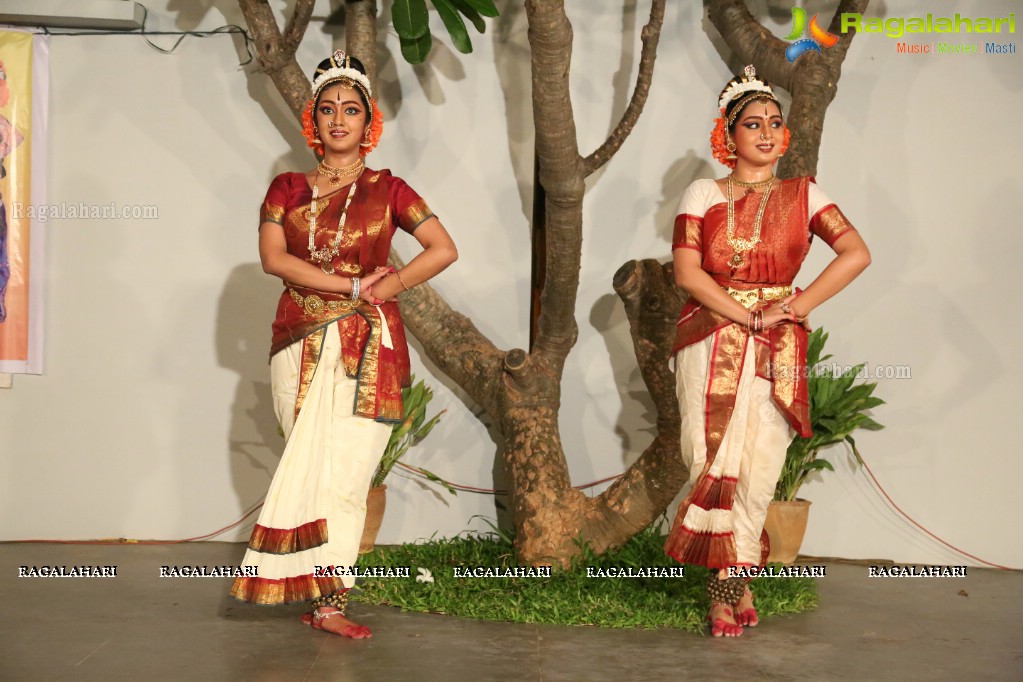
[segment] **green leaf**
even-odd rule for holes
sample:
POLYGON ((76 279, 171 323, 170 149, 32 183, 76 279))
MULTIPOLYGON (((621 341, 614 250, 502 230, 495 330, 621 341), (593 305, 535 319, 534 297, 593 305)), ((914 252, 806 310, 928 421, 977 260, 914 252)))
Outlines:
POLYGON ((804 467, 805 470, 810 471, 825 469, 829 471, 834 471, 832 464, 828 461, 824 459, 817 459, 808 463, 804 467))
POLYGON ((876 421, 869 417, 865 417, 861 424, 860 423, 860 428, 873 431, 880 430, 884 428, 884 426, 876 421))
POLYGON ((427 437, 439 420, 445 410, 436 415, 420 429, 415 433, 415 442, 417 443, 427 437))
POLYGON ((432 472, 422 467, 415 467, 429 480, 439 484, 444 487, 447 491, 453 495, 457 495, 457 490, 451 486, 448 482, 432 472))
MULTIPOLYGON (((833 418, 821 418, 814 423, 814 426, 819 427, 827 431, 828 434, 834 434, 840 427, 838 421, 833 418)), ((815 429, 815 433, 817 431, 816 427, 815 429)))
POLYGON ((418 412, 414 417, 412 424, 412 430, 413 434, 417 434, 421 427, 426 417, 425 410, 418 412))
POLYGON ((830 398, 833 388, 833 380, 826 379, 822 379, 817 382, 817 398, 818 402, 817 407, 818 411, 825 410, 827 409, 830 398))
POLYGON ((402 55, 409 64, 422 64, 425 60, 432 48, 432 34, 428 31, 416 39, 407 39, 399 36, 400 47, 402 55))
POLYGON ((495 17, 499 16, 499 12, 493 0, 465 0, 466 3, 472 7, 482 15, 488 17, 495 17))
POLYGON ((884 400, 872 396, 864 399, 863 403, 859 406, 861 410, 868 410, 881 405, 886 404, 884 400))
POLYGON ((861 384, 850 387, 843 399, 843 404, 860 404, 869 397, 875 386, 870 384, 861 384))
POLYGON ((823 345, 823 341, 821 337, 821 329, 819 328, 811 333, 808 339, 808 344, 806 356, 807 360, 807 365, 811 367, 815 366, 820 360, 820 355, 823 345))
POLYGON ((406 420, 397 424, 392 431, 392 438, 393 438, 399 441, 405 437, 406 435, 410 433, 412 425, 406 420))
POLYGON ((395 0, 392 9, 392 22, 399 37, 408 40, 413 40, 421 37, 429 31, 429 22, 428 11, 425 0, 395 0))
POLYGON ((431 0, 441 17, 452 39, 452 43, 459 52, 467 54, 472 52, 472 45, 462 17, 454 7, 449 0, 431 0))
POLYGON ((478 11, 471 6, 466 0, 450 0, 456 9, 463 14, 466 18, 470 20, 478 32, 484 34, 486 29, 486 24, 483 18, 478 11))
POLYGON ((845 440, 849 443, 851 447, 858 464, 862 466, 863 465, 863 461, 861 456, 856 445, 854 438, 850 435, 851 436, 847 436, 845 440))

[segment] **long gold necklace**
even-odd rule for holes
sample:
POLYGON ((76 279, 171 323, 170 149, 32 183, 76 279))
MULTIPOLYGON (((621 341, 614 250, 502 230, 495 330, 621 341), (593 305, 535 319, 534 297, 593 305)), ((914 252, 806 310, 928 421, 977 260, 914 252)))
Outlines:
POLYGON ((333 259, 338 256, 349 207, 354 195, 358 177, 352 181, 339 221, 335 237, 328 247, 317 250, 315 246, 317 227, 317 211, 318 187, 314 184, 312 190, 312 197, 310 205, 308 248, 312 260, 319 263, 321 269, 327 274, 334 274, 333 259))
POLYGON ((342 181, 342 177, 347 177, 358 176, 364 168, 364 163, 361 158, 354 163, 348 166, 336 167, 330 165, 323 161, 318 164, 317 169, 318 173, 327 177, 329 185, 336 187, 340 185, 342 181))
POLYGON ((726 179, 727 221, 727 241, 735 252, 729 262, 733 268, 739 268, 743 263, 743 253, 752 249, 760 240, 762 220, 773 186, 772 184, 767 184, 757 211, 754 222, 753 233, 749 238, 735 238, 735 224, 734 207, 733 184, 742 183, 729 175, 726 179))

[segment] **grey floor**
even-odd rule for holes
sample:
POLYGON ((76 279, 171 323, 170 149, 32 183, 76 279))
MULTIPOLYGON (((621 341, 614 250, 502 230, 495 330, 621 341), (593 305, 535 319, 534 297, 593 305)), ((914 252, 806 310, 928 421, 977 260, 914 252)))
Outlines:
POLYGON ((160 565, 231 565, 241 560, 241 544, 200 543, 168 546, 103 546, 0 544, 0 680, 337 680, 346 682, 464 680, 1023 680, 1023 640, 1017 620, 1023 601, 1023 574, 970 568, 963 579, 870 579, 866 566, 829 562, 827 577, 820 580, 821 607, 813 613, 768 619, 736 640, 716 639, 669 630, 623 630, 481 622, 443 616, 404 613, 388 607, 352 606, 352 615, 375 631, 372 640, 354 641, 313 631, 298 620, 302 607, 265 608, 241 604, 226 596, 230 579, 158 579, 160 565), (118 565, 117 579, 18 578, 20 565, 118 565))

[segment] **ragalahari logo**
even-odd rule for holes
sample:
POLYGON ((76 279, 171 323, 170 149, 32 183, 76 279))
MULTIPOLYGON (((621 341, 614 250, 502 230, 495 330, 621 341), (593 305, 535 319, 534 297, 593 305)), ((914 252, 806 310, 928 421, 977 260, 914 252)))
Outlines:
POLYGON ((789 41, 796 40, 785 51, 787 60, 791 63, 808 51, 822 52, 821 47, 830 48, 838 42, 839 37, 821 28, 818 23, 818 15, 814 15, 808 26, 806 10, 795 6, 792 10, 792 17, 793 27, 791 32, 785 39, 789 41), (811 37, 799 39, 806 33, 811 37))

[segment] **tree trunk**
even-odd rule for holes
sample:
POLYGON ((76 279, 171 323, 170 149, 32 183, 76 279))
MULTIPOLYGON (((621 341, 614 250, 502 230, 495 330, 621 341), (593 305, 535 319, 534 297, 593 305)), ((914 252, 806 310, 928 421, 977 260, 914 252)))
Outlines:
POLYGON ((345 13, 346 51, 360 60, 366 68, 367 74, 374 91, 378 91, 376 79, 376 63, 377 33, 376 22, 378 9, 376 0, 345 0, 345 13))

